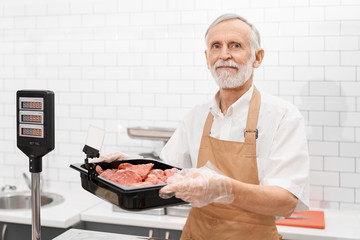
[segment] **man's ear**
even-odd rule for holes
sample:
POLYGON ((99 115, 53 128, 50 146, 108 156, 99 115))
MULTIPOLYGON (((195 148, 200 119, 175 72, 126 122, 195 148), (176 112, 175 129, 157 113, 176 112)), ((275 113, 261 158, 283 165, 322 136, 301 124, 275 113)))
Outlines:
POLYGON ((205 50, 204 53, 205 53, 205 57, 207 62, 207 68, 210 69, 209 66, 209 62, 207 54, 207 50, 205 50))
POLYGON ((258 68, 261 64, 264 57, 264 50, 260 48, 259 48, 256 53, 255 56, 255 60, 253 64, 253 68, 258 68))

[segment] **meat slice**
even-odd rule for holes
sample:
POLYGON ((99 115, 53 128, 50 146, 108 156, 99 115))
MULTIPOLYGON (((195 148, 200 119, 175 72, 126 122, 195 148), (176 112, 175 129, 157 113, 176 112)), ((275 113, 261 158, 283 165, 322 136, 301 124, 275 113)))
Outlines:
POLYGON ((164 184, 165 182, 156 175, 151 173, 149 173, 147 177, 144 181, 144 182, 148 182, 152 183, 152 185, 164 184))
POLYGON ((112 177, 116 172, 118 170, 114 169, 107 169, 101 173, 100 176, 106 179, 111 180, 112 177))
POLYGON ((171 176, 172 176, 180 171, 179 169, 175 168, 170 168, 172 169, 168 169, 164 170, 164 173, 167 178, 171 176))
POLYGON ((103 173, 103 170, 100 165, 96 165, 95 169, 96 171, 99 175, 103 173))
POLYGON ((133 171, 125 170, 117 170, 113 175, 110 180, 116 183, 121 185, 130 186, 135 183, 142 182, 142 179, 140 175, 133 171))
POLYGON ((147 164, 143 164, 133 165, 133 166, 126 169, 126 170, 130 170, 135 172, 140 175, 142 179, 145 179, 148 174, 154 165, 153 163, 149 163, 147 164))
POLYGON ((130 168, 130 167, 135 166, 129 163, 123 163, 118 165, 118 170, 130 168))
POLYGON ((152 169, 149 173, 148 177, 146 177, 148 178, 144 180, 147 181, 149 180, 146 180, 150 177, 151 180, 149 181, 155 182, 153 179, 157 178, 158 180, 156 184, 162 184, 166 182, 167 177, 165 175, 163 170, 159 169, 152 169))

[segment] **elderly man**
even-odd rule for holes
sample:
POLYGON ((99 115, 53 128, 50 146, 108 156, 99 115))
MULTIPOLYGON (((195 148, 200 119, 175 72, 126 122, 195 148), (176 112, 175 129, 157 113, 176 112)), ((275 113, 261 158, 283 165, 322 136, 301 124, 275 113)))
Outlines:
POLYGON ((191 203, 193 207, 185 224, 181 239, 207 240, 212 239, 235 239, 268 240, 282 239, 276 230, 275 216, 289 216, 295 210, 299 211, 308 209, 309 199, 308 177, 309 173, 309 161, 303 117, 293 105, 281 99, 258 91, 253 83, 253 71, 261 65, 264 55, 264 50, 260 48, 260 36, 256 28, 240 16, 233 14, 225 14, 216 19, 209 27, 205 35, 207 48, 205 52, 207 66, 219 87, 219 90, 210 102, 195 107, 184 119, 162 151, 160 157, 169 164, 188 169, 170 179, 170 183, 160 191, 160 195, 165 198, 173 195, 191 203))

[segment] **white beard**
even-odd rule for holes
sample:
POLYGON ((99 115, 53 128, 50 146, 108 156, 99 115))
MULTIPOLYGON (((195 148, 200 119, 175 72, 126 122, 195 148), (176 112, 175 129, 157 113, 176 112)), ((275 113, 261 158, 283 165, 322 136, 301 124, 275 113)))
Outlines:
POLYGON ((218 60, 214 65, 210 67, 210 71, 217 84, 220 88, 234 88, 239 87, 245 84, 248 79, 250 78, 253 73, 253 68, 252 66, 255 59, 254 57, 251 57, 248 62, 244 65, 240 65, 240 66, 233 61, 231 60, 224 61, 222 60, 218 60), (226 69, 219 70, 219 74, 217 74, 216 69, 220 66, 229 66, 234 67, 238 69, 238 74, 234 77, 232 77, 232 73, 231 70, 224 70, 226 69))

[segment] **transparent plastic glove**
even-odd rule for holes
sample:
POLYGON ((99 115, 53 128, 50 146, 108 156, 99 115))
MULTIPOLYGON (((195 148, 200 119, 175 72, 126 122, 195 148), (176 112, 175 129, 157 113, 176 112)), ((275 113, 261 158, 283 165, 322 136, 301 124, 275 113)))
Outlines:
POLYGON ((112 153, 101 154, 99 158, 95 158, 91 161, 94 162, 109 162, 107 163, 117 160, 125 160, 131 158, 130 156, 124 153, 118 152, 110 152, 112 153))
POLYGON ((232 184, 230 178, 220 173, 219 171, 215 170, 211 163, 208 162, 205 166, 198 168, 184 169, 167 180, 168 185, 160 189, 159 196, 166 199, 174 196, 190 203, 194 207, 202 207, 214 202, 225 204, 232 204, 234 197, 232 190, 232 184))

